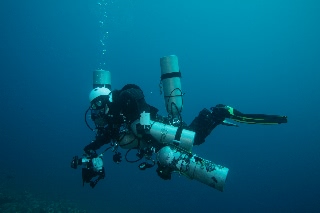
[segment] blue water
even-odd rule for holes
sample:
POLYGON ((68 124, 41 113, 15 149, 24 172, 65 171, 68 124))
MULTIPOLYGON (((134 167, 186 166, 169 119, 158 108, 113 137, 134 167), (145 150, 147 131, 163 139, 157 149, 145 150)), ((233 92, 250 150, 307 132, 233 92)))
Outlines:
POLYGON ((320 102, 320 2, 313 0, 277 1, 273 0, 223 1, 190 1, 172 0, 154 1, 112 0, 99 1, 106 4, 103 11, 96 1, 18 1, 0 2, 1 46, 0 110, 1 176, 12 177, 10 183, 15 190, 27 191, 53 199, 70 200, 89 212, 292 212, 320 212, 320 141, 319 136, 320 102), (82 187, 81 171, 69 168, 72 156, 82 154, 82 149, 95 136, 84 124, 84 113, 88 106, 88 95, 92 87, 92 71, 98 68, 104 68, 112 71, 112 88, 117 89, 128 83, 136 83, 144 90, 147 102, 159 108, 161 113, 165 115, 163 98, 159 93, 160 67, 158 58, 172 54, 178 55, 182 77, 182 88, 185 93, 183 118, 189 124, 202 108, 224 103, 246 113, 260 113, 288 115, 288 125, 266 126, 240 124, 240 128, 217 127, 202 145, 193 149, 198 155, 230 168, 224 192, 220 192, 198 182, 174 175, 172 181, 165 181, 159 178, 154 169, 139 171, 137 165, 124 162, 118 165, 112 162, 112 154, 105 154, 106 178, 93 189, 88 186, 82 187), (98 23, 104 19, 103 27, 98 23))

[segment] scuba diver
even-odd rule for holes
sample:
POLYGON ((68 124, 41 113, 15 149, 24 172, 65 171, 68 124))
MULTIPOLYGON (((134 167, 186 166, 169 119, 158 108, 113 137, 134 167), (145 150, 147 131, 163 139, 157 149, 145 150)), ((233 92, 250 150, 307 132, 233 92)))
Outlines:
POLYGON ((126 161, 133 163, 145 159, 137 166, 141 171, 157 165, 156 171, 159 177, 165 180, 171 179, 171 174, 175 172, 197 180, 222 192, 229 169, 198 156, 192 152, 192 146, 202 144, 215 127, 222 125, 238 127, 238 125, 230 121, 231 120, 242 123, 253 124, 278 124, 287 123, 287 116, 259 114, 245 114, 227 105, 219 104, 209 109, 204 108, 192 122, 189 126, 182 120, 183 96, 181 89, 181 74, 178 64, 178 59, 174 54, 160 59, 161 71, 161 82, 168 116, 159 116, 157 108, 148 104, 145 100, 143 92, 140 87, 134 84, 127 84, 122 89, 111 91, 111 79, 109 71, 97 70, 93 72, 93 89, 89 95, 90 106, 85 114, 85 122, 90 129, 96 132, 95 139, 84 147, 84 153, 82 157, 74 156, 71 162, 71 167, 75 169, 82 164, 82 173, 83 185, 88 182, 92 188, 105 176, 105 170, 103 164, 103 156, 106 151, 111 149, 113 153, 113 161, 119 164, 122 160, 122 155, 118 148, 127 149, 125 156, 126 161), (129 160, 127 156, 132 149, 136 151, 136 160, 129 160), (89 111, 95 128, 91 128, 86 119, 89 111), (97 154, 97 150, 106 144, 110 145, 101 154, 97 154))

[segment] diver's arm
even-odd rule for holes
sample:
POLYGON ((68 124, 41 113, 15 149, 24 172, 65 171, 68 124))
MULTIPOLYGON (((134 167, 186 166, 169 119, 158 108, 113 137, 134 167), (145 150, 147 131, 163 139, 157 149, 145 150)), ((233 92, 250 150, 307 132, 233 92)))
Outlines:
POLYGON ((94 151, 98 150, 100 147, 104 145, 105 144, 100 142, 102 141, 96 140, 93 141, 89 144, 84 147, 84 149, 85 153, 90 154, 91 150, 94 151))
POLYGON ((95 140, 94 140, 89 144, 84 147, 84 151, 88 154, 89 154, 91 150, 94 151, 98 150, 100 147, 104 145, 109 143, 111 140, 110 130, 109 132, 106 128, 106 130, 104 130, 104 134, 97 134, 95 140))

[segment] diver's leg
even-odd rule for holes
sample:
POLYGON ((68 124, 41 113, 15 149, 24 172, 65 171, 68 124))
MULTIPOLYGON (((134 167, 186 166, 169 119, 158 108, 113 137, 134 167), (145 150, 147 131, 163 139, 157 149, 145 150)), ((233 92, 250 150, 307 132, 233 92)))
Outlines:
POLYGON ((223 122, 225 118, 217 113, 213 114, 213 112, 205 108, 199 113, 199 114, 191 123, 188 127, 188 129, 193 131, 196 133, 194 141, 194 145, 198 145, 202 144, 205 140, 205 139, 211 132, 215 127, 223 122))

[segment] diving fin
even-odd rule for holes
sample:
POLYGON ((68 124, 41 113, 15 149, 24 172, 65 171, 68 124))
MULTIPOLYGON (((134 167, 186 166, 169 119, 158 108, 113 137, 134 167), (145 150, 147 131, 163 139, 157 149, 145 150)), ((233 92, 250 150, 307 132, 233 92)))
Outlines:
POLYGON ((230 122, 226 120, 225 120, 220 124, 223 125, 228 126, 239 127, 237 124, 230 122))

